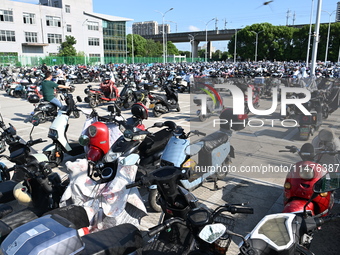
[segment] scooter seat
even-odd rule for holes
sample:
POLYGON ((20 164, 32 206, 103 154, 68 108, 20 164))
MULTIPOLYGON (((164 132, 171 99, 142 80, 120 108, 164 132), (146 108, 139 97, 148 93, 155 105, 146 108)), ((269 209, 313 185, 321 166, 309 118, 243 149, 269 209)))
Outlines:
POLYGON ((85 255, 89 255, 96 254, 96 255, 103 254, 129 254, 137 249, 142 247, 143 241, 140 231, 132 224, 123 224, 117 226, 83 236, 82 239, 85 244, 85 250, 81 254, 85 255))
POLYGON ((229 138, 227 134, 223 132, 219 131, 217 131, 207 136, 200 140, 204 142, 204 148, 207 152, 211 152, 214 149, 223 144, 227 142, 229 138))

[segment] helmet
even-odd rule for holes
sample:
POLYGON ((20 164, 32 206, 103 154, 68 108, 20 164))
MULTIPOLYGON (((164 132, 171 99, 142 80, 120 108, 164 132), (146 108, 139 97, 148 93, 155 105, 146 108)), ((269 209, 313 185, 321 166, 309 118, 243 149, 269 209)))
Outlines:
POLYGON ((34 94, 33 94, 29 96, 28 99, 29 103, 36 104, 34 103, 39 103, 40 101, 40 99, 38 95, 34 94))
POLYGON ((56 66, 53 68, 56 69, 60 67, 56 66))
POLYGON ((141 103, 136 103, 132 105, 131 110, 132 115, 137 118, 144 119, 148 119, 148 111, 146 107, 141 103))
POLYGON ((23 182, 24 181, 20 182, 15 186, 13 190, 13 194, 15 198, 18 202, 18 203, 26 206, 30 206, 32 203, 32 197, 28 189, 24 184, 23 186, 23 182))
POLYGON ((233 108, 225 108, 221 113, 219 117, 221 121, 220 124, 220 130, 222 131, 231 129, 237 131, 244 129, 247 124, 248 120, 248 116, 247 114, 239 115, 234 115, 233 112, 233 108))

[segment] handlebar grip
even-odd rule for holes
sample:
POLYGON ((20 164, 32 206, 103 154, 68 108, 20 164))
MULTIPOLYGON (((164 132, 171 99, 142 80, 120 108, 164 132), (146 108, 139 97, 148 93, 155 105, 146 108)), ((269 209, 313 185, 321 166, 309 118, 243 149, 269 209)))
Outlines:
POLYGON ((162 224, 160 225, 158 225, 149 229, 148 235, 149 237, 153 236, 162 231, 168 226, 162 224))
POLYGON ((42 138, 40 138, 29 142, 28 144, 31 146, 33 146, 33 145, 47 141, 48 140, 42 140, 42 138))
POLYGON ((230 212, 233 214, 237 213, 252 214, 254 213, 254 209, 250 207, 243 207, 233 206, 230 208, 230 212))
POLYGON ((206 133, 198 131, 197 130, 197 135, 206 136, 206 133))
POLYGON ((135 183, 128 184, 124 187, 126 187, 126 189, 128 189, 139 186, 140 184, 140 182, 133 182, 135 183))

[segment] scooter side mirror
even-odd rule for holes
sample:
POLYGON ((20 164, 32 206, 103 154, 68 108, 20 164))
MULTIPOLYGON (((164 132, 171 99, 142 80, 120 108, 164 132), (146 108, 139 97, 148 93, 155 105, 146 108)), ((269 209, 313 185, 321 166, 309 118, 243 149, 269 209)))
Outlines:
POLYGON ((122 159, 119 163, 122 165, 135 165, 139 159, 139 155, 137 154, 130 154, 130 155, 122 159))
POLYGON ((204 142, 198 142, 194 144, 192 144, 186 147, 185 152, 186 155, 191 156, 195 155, 201 150, 204 145, 204 142))
POLYGON ((34 126, 38 126, 40 123, 40 118, 35 116, 33 116, 31 120, 31 122, 33 125, 34 126))
POLYGON ((158 128, 163 127, 163 123, 161 122, 157 122, 155 123, 154 123, 153 127, 160 127, 158 128))

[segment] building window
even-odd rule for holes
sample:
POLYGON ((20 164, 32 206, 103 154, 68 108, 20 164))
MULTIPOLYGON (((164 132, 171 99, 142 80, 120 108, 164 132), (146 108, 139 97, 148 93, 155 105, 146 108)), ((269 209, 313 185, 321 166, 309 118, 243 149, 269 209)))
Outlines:
POLYGON ((94 30, 99 31, 99 23, 97 22, 89 21, 87 22, 88 26, 88 30, 94 30))
POLYGON ((58 44, 62 43, 62 38, 61 34, 48 34, 48 43, 53 44, 58 44))
POLYGON ((92 62, 100 62, 101 61, 100 56, 100 54, 89 54, 89 58, 90 57, 92 62))
POLYGON ((61 27, 61 21, 60 17, 50 16, 46 16, 46 22, 47 26, 57 27, 61 27))
POLYGON ((91 46, 99 46, 99 38, 89 38, 88 41, 88 45, 91 46))
POLYGON ((13 11, 9 10, 0 10, 0 21, 14 22, 13 21, 13 11))
POLYGON ((23 22, 26 24, 35 24, 35 14, 33 13, 23 13, 23 22))
POLYGON ((15 39, 15 31, 1 30, 0 31, 0 41, 13 41, 14 43, 15 39))
POLYGON ((67 32, 72 32, 72 26, 68 24, 67 25, 67 32))
POLYGON ((58 1, 54 1, 54 7, 59 7, 59 2, 58 1))
POLYGON ((70 5, 65 5, 65 11, 66 13, 70 13, 70 5))
POLYGON ((37 33, 35 32, 25 32, 25 41, 29 43, 36 43, 37 41, 37 33))

